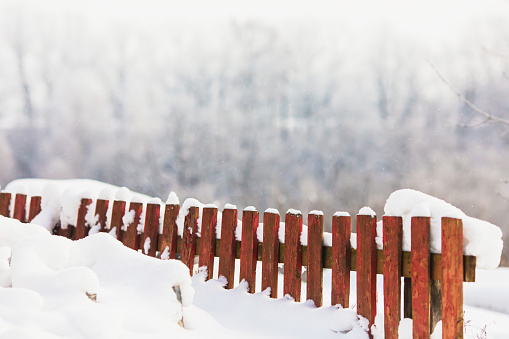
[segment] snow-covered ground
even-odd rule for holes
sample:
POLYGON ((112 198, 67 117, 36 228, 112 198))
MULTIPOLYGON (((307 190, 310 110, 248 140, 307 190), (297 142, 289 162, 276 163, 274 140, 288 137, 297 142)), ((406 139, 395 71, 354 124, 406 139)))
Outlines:
MULTIPOLYGON (((316 308, 309 302, 298 303, 281 295, 282 285, 279 289, 280 300, 270 299, 267 292, 256 289, 254 294, 249 294, 244 283, 238 283, 238 271, 234 290, 224 290, 224 279, 215 279, 205 282, 204 270, 196 268, 196 274, 191 278, 186 267, 178 261, 151 258, 124 246, 107 233, 95 234, 75 242, 49 233, 46 227, 36 224, 22 224, 12 219, 0 217, 0 338, 193 338, 197 337, 246 338, 367 338, 367 321, 357 316, 355 310, 355 272, 351 272, 351 292, 349 309, 330 305, 330 270, 324 270, 324 307, 316 308)), ((491 271, 478 270, 476 283, 464 283, 465 338, 509 338, 509 268, 499 268, 491 271)), ((446 213, 469 219, 441 200, 424 195, 407 192, 393 195, 386 206, 386 215, 396 213, 405 217, 426 214, 437 220, 446 213), (399 200, 398 206, 390 204, 399 200)), ((465 244, 486 258, 487 267, 491 265, 501 247, 497 226, 474 220, 468 220, 473 233, 488 230, 491 235, 480 239, 477 247, 474 237, 465 244), (483 247, 491 244, 493 248, 487 254, 483 247)), ((380 312, 383 308, 382 276, 378 276, 378 314, 373 332, 376 338, 383 338, 383 317, 380 312)), ((400 328, 400 338, 411 338, 411 320, 402 320, 400 328)), ((28 190, 40 189, 44 193, 44 187, 38 183, 28 190)), ((436 328, 434 338, 440 338, 440 327, 436 328)), ((55 182, 50 190, 55 197, 55 182)), ((57 185, 60 192, 69 188, 57 185)), ((66 200, 72 195, 59 195, 66 200)), ((96 189, 102 191, 106 188, 100 185, 96 189)), ((44 223, 51 219, 38 218, 44 223)), ((303 282, 303 301, 306 287, 303 282)), ((106 187, 111 191, 119 188, 106 187)), ((46 209, 52 204, 47 201, 46 209)))

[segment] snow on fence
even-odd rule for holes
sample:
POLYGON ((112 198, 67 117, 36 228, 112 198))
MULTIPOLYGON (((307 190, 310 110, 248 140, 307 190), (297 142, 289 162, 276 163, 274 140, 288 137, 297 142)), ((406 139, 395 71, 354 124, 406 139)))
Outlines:
MULTIPOLYGON (((430 253, 430 217, 411 217, 411 252, 403 252, 403 221, 401 217, 383 216, 383 250, 377 249, 376 238, 377 219, 370 209, 362 210, 356 217, 357 239, 351 243, 351 217, 345 213, 337 213, 332 218, 332 239, 323 236, 324 215, 314 210, 308 216, 307 236, 303 229, 303 217, 300 211, 290 210, 286 213, 284 223, 280 223, 280 215, 275 209, 266 210, 259 224, 259 214, 253 207, 243 210, 240 241, 237 226, 237 208, 228 204, 221 214, 215 206, 183 206, 181 213, 178 200, 170 199, 163 205, 158 198, 145 204, 132 199, 128 207, 126 201, 116 200, 98 199, 93 203, 92 199, 83 198, 77 210, 75 225, 66 225, 60 220, 54 229, 55 233, 77 241, 90 233, 91 226, 86 222, 90 207, 95 205, 94 218, 97 231, 108 232, 132 249, 142 251, 149 256, 173 259, 178 256, 189 267, 192 275, 196 255, 200 267, 208 266, 208 280, 213 277, 214 257, 219 257, 218 274, 227 278, 227 289, 233 288, 235 265, 235 259, 240 259, 240 280, 245 279, 252 294, 255 290, 257 260, 262 262, 262 291, 270 287, 270 296, 276 299, 278 286, 278 263, 284 263, 284 292, 299 302, 301 291, 302 267, 307 266, 307 299, 313 301, 318 308, 322 305, 323 268, 332 269, 331 303, 349 307, 350 271, 357 271, 357 312, 373 325, 376 313, 376 274, 383 274, 384 296, 384 324, 385 338, 397 338, 401 312, 401 303, 404 299, 404 317, 413 318, 413 338, 428 338, 436 323, 442 319, 442 338, 463 338, 463 294, 462 283, 475 281, 476 256, 463 256, 463 234, 462 219, 442 217, 442 254, 430 253), (184 218, 183 227, 178 227, 178 218, 184 218), (404 277, 404 291, 402 299, 401 277, 404 277)), ((27 195, 18 193, 13 198, 9 192, 0 192, 0 215, 10 216, 23 222, 29 222, 41 212, 41 196, 32 196, 28 202, 27 195)))

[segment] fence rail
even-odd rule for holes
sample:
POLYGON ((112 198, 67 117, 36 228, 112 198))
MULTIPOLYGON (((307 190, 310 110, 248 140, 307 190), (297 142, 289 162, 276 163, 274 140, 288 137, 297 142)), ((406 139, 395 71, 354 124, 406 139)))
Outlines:
MULTIPOLYGON (((228 208, 222 211, 220 239, 216 239, 218 208, 204 206, 201 217, 201 235, 198 231, 199 207, 191 207, 186 212, 182 236, 178 236, 177 221, 180 205, 164 205, 162 232, 160 226, 161 205, 133 202, 111 201, 97 199, 95 205, 95 215, 101 231, 116 230, 116 237, 128 247, 154 257, 163 255, 173 260, 180 253, 180 259, 193 272, 195 256, 199 257, 199 266, 208 266, 208 280, 213 277, 214 257, 219 257, 218 274, 227 278, 226 288, 231 289, 234 285, 235 259, 240 259, 240 279, 246 279, 251 293, 255 292, 257 260, 262 262, 262 289, 270 288, 270 296, 276 299, 278 286, 278 263, 284 263, 284 293, 292 296, 296 301, 300 301, 302 267, 307 267, 307 300, 313 300, 317 308, 323 304, 323 268, 332 268, 331 303, 349 307, 350 271, 357 271, 357 312, 373 325, 376 314, 376 276, 383 273, 384 285, 384 329, 386 338, 397 338, 403 298, 405 316, 413 318, 413 338, 428 337, 438 321, 443 317, 443 338, 463 338, 463 298, 462 283, 475 281, 476 257, 463 255, 462 221, 458 219, 442 218, 442 254, 429 252, 430 232, 430 217, 413 217, 411 224, 411 252, 402 252, 403 221, 401 217, 383 216, 383 250, 376 250, 376 216, 356 215, 357 249, 351 248, 351 216, 333 215, 332 220, 332 247, 323 245, 323 215, 314 212, 308 215, 308 235, 307 246, 301 245, 303 215, 291 210, 285 216, 285 242, 279 242, 280 215, 265 211, 260 226, 258 211, 245 209, 242 214, 242 241, 236 240, 237 210, 228 208), (110 203, 112 203, 110 229, 106 225, 106 215, 110 203), (129 225, 123 224, 126 211, 135 215, 129 225), (145 217, 143 233, 137 229, 144 209, 145 217), (257 227, 263 228, 263 242, 257 241, 257 227), (401 292, 401 277, 404 277, 404 297, 401 292)), ((15 194, 12 215, 10 209, 12 197, 10 193, 0 191, 0 215, 11 216, 23 222, 30 222, 41 210, 41 197, 31 196, 27 214, 27 195, 15 194)), ((87 236, 90 228, 86 221, 86 215, 92 203, 92 199, 82 199, 76 218, 76 224, 65 227, 55 226, 56 234, 77 240, 87 236)))

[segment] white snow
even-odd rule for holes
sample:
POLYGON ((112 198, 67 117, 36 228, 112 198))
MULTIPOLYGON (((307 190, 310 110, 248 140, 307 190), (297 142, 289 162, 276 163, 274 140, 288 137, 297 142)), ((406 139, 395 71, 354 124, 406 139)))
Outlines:
MULTIPOLYGON (((502 235, 500 228, 488 222, 473 218, 468 216, 459 209, 442 200, 414 190, 408 189, 402 189, 391 194, 387 200, 384 210, 385 215, 396 216, 401 216, 403 219, 403 251, 411 251, 411 245, 410 240, 411 216, 431 216, 431 237, 430 250, 434 253, 441 253, 441 217, 449 217, 462 219, 463 223, 463 234, 464 238, 463 242, 465 255, 473 255, 477 257, 477 267, 485 269, 494 269, 499 265, 503 246, 502 235)), ((380 224, 377 228, 377 241, 379 247, 382 242, 382 228, 380 224)))
POLYGON ((256 211, 256 208, 253 206, 248 206, 244 208, 244 211, 256 211))
POLYGON ((343 216, 349 216, 351 215, 347 212, 342 211, 338 211, 334 213, 334 216, 340 217, 343 216))
POLYGON ((370 207, 364 206, 359 210, 358 215, 363 215, 374 216, 372 217, 376 216, 376 214, 370 207))
POLYGON ((300 210, 292 209, 288 209, 286 213, 288 214, 295 215, 302 215, 302 212, 300 210))
POLYGON ((166 204, 175 205, 179 205, 180 203, 179 199, 177 195, 174 191, 171 191, 168 196, 167 201, 166 199, 166 204))
POLYGON ((311 215, 317 215, 322 216, 324 215, 323 211, 315 210, 313 210, 308 213, 311 215))
POLYGON ((268 213, 280 215, 279 211, 277 209, 273 208, 267 208, 265 211, 265 213, 268 213))

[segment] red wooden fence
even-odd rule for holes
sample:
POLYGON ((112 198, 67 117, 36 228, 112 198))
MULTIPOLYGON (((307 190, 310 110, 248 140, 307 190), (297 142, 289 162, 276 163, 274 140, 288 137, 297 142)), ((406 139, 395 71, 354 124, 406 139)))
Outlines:
MULTIPOLYGON (((402 252, 402 217, 383 217, 383 250, 377 250, 375 241, 376 229, 376 216, 357 215, 357 249, 352 249, 350 245, 351 223, 350 215, 338 214, 332 217, 332 248, 323 245, 323 214, 314 212, 308 216, 308 237, 307 246, 302 245, 301 235, 303 224, 302 213, 292 210, 285 215, 285 242, 280 244, 279 237, 280 216, 277 212, 266 211, 263 215, 263 226, 259 226, 259 213, 254 210, 244 210, 242 218, 242 241, 236 241, 237 208, 226 208, 222 213, 220 240, 216 236, 218 210, 214 207, 204 207, 201 217, 201 237, 198 236, 199 207, 191 207, 186 211, 183 235, 178 235, 177 223, 180 207, 176 205, 165 205, 162 233, 160 227, 161 205, 130 202, 128 212, 133 214, 132 222, 124 226, 125 202, 97 200, 94 211, 101 231, 110 231, 105 220, 109 202, 113 203, 110 224, 113 234, 128 247, 154 257, 175 258, 180 252, 180 257, 193 274, 195 263, 195 254, 199 256, 199 266, 208 266, 208 279, 213 278, 214 256, 219 258, 218 273, 227 279, 226 288, 231 289, 234 285, 235 259, 240 259, 240 279, 245 279, 252 294, 255 290, 257 261, 262 261, 262 289, 270 288, 270 297, 277 298, 278 264, 284 263, 284 293, 299 301, 301 297, 302 267, 307 266, 307 299, 321 307, 323 288, 323 268, 332 268, 331 303, 349 307, 350 271, 357 271, 357 312, 373 324, 376 313, 376 274, 384 274, 384 325, 386 338, 397 338, 398 326, 401 319, 401 277, 411 278, 411 294, 405 305, 412 305, 413 338, 428 338, 435 325, 437 309, 443 313, 443 338, 461 338, 463 334, 463 298, 462 281, 475 281, 475 257, 464 256, 462 252, 463 233, 461 219, 442 218, 442 254, 429 253, 430 231, 430 217, 413 217, 411 223, 411 252, 402 252), (432 288, 442 285, 441 297, 433 299, 432 288), (258 242, 257 227, 263 227, 263 242, 258 242), (142 232, 138 227, 142 221, 145 226, 142 232), (145 209, 145 220, 139 219, 145 209)), ((27 212, 27 195, 0 192, 0 215, 13 217, 21 221, 32 220, 41 210, 40 197, 31 197, 27 212), (14 198, 14 210, 10 212, 11 198, 14 198)), ((90 229, 84 217, 92 204, 92 199, 82 199, 76 219, 76 226, 71 225, 64 229, 56 227, 54 233, 76 240, 87 236, 90 229)))

